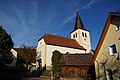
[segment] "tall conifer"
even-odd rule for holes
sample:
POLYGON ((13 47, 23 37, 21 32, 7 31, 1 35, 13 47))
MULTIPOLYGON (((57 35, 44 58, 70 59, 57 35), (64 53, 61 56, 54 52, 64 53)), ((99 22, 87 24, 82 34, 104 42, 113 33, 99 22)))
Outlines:
POLYGON ((12 57, 12 53, 9 51, 13 48, 13 44, 14 45, 10 35, 8 35, 6 31, 1 27, 3 26, 0 26, 0 63, 4 64, 8 64, 12 62, 13 58, 12 57))

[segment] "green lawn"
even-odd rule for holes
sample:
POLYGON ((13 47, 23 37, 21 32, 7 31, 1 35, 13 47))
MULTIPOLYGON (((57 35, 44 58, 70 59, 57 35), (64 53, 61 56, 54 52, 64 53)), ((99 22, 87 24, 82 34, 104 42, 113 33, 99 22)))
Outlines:
POLYGON ((50 74, 50 70, 45 70, 41 75, 41 76, 45 76, 50 77, 51 75, 50 74))

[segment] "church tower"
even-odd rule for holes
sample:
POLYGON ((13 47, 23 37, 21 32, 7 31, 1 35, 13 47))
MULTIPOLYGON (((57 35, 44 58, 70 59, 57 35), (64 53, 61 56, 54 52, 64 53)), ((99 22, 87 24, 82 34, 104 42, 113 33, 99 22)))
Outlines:
POLYGON ((75 39, 78 43, 86 49, 86 53, 89 53, 91 49, 90 35, 90 34, 89 30, 87 30, 85 29, 81 19, 78 11, 77 11, 75 24, 74 29, 71 33, 71 39, 75 39))

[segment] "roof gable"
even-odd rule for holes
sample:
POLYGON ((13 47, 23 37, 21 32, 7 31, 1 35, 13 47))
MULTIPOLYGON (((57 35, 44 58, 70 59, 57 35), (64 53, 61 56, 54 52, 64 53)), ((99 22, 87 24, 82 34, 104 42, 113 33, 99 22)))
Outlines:
POLYGON ((22 57, 22 60, 23 58, 26 62, 28 58, 29 59, 32 60, 29 62, 34 63, 36 63, 36 49, 30 49, 18 48, 13 48, 17 53, 18 55, 22 57))
POLYGON ((65 47, 74 48, 83 50, 87 50, 84 48, 82 47, 84 46, 79 45, 79 43, 74 39, 67 38, 54 35, 49 34, 45 34, 43 37, 46 44, 51 45, 53 45, 65 47))
POLYGON ((103 42, 105 38, 109 28, 112 21, 112 17, 115 16, 120 16, 120 12, 110 12, 109 14, 106 22, 103 30, 101 35, 97 46, 95 52, 94 60, 95 60, 98 54, 103 42))

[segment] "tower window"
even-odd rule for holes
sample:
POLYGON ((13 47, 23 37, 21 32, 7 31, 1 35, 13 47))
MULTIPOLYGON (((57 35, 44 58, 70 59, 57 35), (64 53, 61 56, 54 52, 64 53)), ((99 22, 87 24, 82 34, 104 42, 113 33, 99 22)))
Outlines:
POLYGON ((87 37, 87 34, 85 32, 85 37, 87 37))
POLYGON ((77 34, 76 32, 76 36, 77 38, 77 34))
POLYGON ((75 38, 75 34, 73 34, 73 38, 75 38))
POLYGON ((84 37, 84 32, 82 32, 82 36, 84 37))

